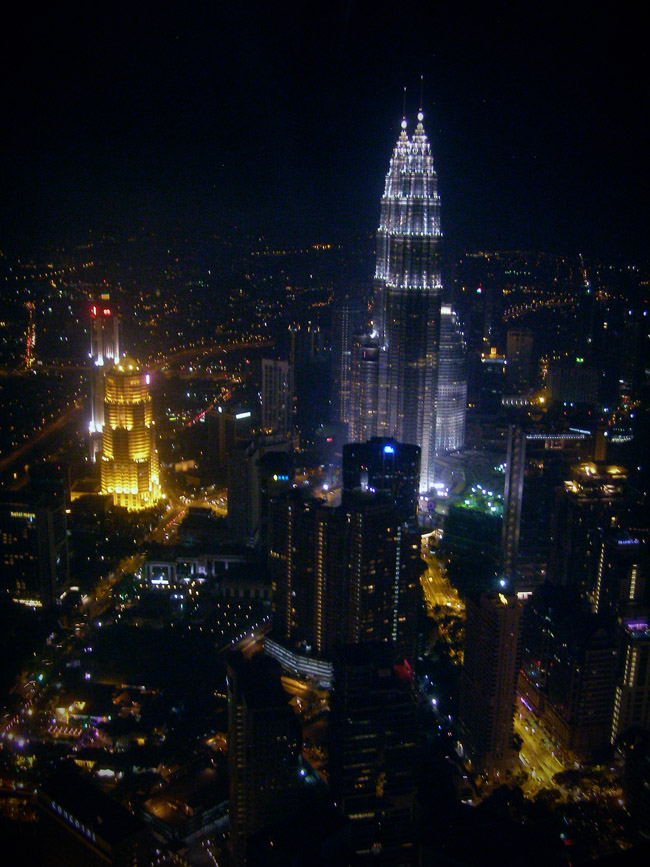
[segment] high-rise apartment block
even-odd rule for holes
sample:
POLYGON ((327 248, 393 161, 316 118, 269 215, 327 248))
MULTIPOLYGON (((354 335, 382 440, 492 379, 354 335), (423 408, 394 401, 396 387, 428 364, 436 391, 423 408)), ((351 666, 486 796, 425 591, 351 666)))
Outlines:
POLYGON ((0 588, 15 601, 31 607, 42 607, 56 602, 69 583, 70 575, 66 510, 69 492, 61 474, 64 470, 51 464, 34 468, 30 482, 17 491, 7 491, 0 501, 0 588), (36 479, 37 468, 40 475, 36 479))
POLYGON ((259 435, 251 438, 236 440, 228 453, 227 472, 228 494, 228 522, 235 538, 257 546, 265 547, 270 502, 277 496, 289 490, 293 486, 294 468, 288 439, 282 435, 259 435))
POLYGON ((619 671, 614 694, 614 705, 612 719, 611 742, 615 743, 618 736, 632 728, 647 730, 650 720, 650 626, 647 616, 630 617, 622 625, 623 638, 620 653, 619 671))
POLYGON ((515 701, 521 649, 520 638, 522 606, 515 594, 483 595, 478 601, 470 598, 467 603, 466 635, 459 710, 462 747, 476 767, 491 776, 499 777, 515 767, 518 753, 513 744, 515 701))
POLYGON ((566 752, 581 761, 589 761, 595 752, 608 745, 611 731, 615 684, 619 667, 620 634, 615 619, 608 615, 595 615, 589 611, 576 586, 555 586, 547 582, 536 589, 526 605, 522 635, 522 674, 519 685, 522 694, 557 742, 566 752))
POLYGON ((125 357, 106 372, 104 380, 104 422, 102 438, 101 477, 101 489, 103 494, 111 494, 115 505, 137 510, 152 506, 161 496, 158 455, 156 445, 148 374, 144 373, 133 359, 125 357))
POLYGON ((326 656, 339 644, 347 642, 390 642, 400 656, 412 659, 416 649, 419 579, 422 570, 419 533, 404 523, 395 506, 370 493, 353 495, 345 506, 332 508, 294 493, 273 504, 269 546, 269 566, 273 583, 275 624, 279 640, 311 648, 317 655, 326 656))
POLYGON ((363 442, 377 435, 379 427, 379 378, 381 346, 377 336, 368 334, 358 334, 353 338, 350 406, 349 439, 354 442, 363 442))
POLYGON ((287 695, 282 688, 278 664, 267 657, 256 657, 248 661, 240 654, 233 654, 228 660, 227 683, 228 705, 228 762, 230 789, 229 808, 230 853, 233 867, 247 864, 247 842, 250 837, 290 817, 298 802, 301 779, 299 764, 302 738, 298 719, 289 705, 287 695))
POLYGON ((368 314, 367 306, 358 301, 347 299, 335 306, 332 312, 332 376, 334 385, 335 415, 336 420, 347 425, 351 423, 354 397, 353 386, 353 348, 356 335, 362 333, 367 324, 368 314))
POLYGON ((552 542, 550 554, 548 576, 553 583, 565 584, 570 583, 578 586, 584 599, 593 601, 596 586, 601 536, 602 531, 617 529, 623 506, 623 498, 627 474, 626 470, 618 466, 585 461, 572 469, 569 479, 557 490, 551 530, 552 542))

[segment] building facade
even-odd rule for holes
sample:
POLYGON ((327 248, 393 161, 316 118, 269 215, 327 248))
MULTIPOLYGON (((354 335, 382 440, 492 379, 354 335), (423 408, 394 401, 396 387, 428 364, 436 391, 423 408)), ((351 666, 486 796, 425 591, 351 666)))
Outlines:
POLYGON ((292 430, 293 395, 293 367, 288 361, 265 358, 262 362, 262 382, 261 413, 262 427, 265 432, 286 435, 292 430))
POLYGON ((247 854, 248 841, 253 835, 289 818, 299 802, 299 761, 302 738, 298 719, 289 705, 288 698, 281 685, 277 663, 267 657, 247 660, 240 654, 233 654, 228 661, 227 676, 228 716, 228 764, 230 789, 229 816, 231 864, 236 867, 250 863, 247 854))
POLYGON ((382 341, 378 434, 393 436, 401 442, 420 445, 422 457, 420 488, 427 491, 433 483, 433 461, 435 449, 435 403, 440 325, 440 299, 442 287, 440 256, 441 239, 440 202, 432 153, 423 125, 423 115, 420 111, 414 135, 408 139, 405 120, 391 160, 381 204, 381 214, 377 237, 377 261, 375 275, 377 302, 375 326, 382 341))
POLYGON ((153 506, 162 495, 160 487, 158 453, 157 453, 148 374, 144 373, 133 359, 126 357, 105 373, 104 422, 102 438, 101 477, 101 490, 103 494, 111 494, 115 505, 137 510, 153 506))
POLYGON ((414 816, 418 777, 418 740, 416 710, 409 685, 400 679, 393 668, 393 654, 387 645, 347 645, 338 650, 334 658, 334 682, 329 729, 330 783, 336 807, 350 822, 350 843, 365 864, 376 859, 379 864, 412 865, 419 863, 414 816))
POLYGON ((647 615, 631 617, 621 626, 623 635, 620 653, 619 669, 614 696, 614 705, 612 719, 611 741, 613 745, 619 736, 632 728, 647 730, 650 720, 650 627, 647 615))
MULTIPOLYGON (((377 257, 375 275, 375 300, 372 335, 377 344, 377 383, 377 400, 373 407, 376 418, 369 423, 362 418, 352 423, 352 433, 364 439, 374 435, 394 437, 401 442, 420 446, 422 456, 420 490, 427 491, 433 484, 435 441, 435 411, 440 319, 441 272, 440 261, 440 202, 431 148, 423 126, 423 115, 420 110, 416 128, 411 138, 407 135, 405 119, 391 159, 381 203, 380 223, 377 233, 377 257)), ((364 376, 371 372, 371 367, 364 367, 364 376)), ((363 406, 357 406, 356 412, 363 414, 363 406)))
POLYGON ((103 295, 90 306, 91 328, 91 343, 89 356, 91 365, 91 399, 89 428, 91 457, 95 461, 102 447, 102 434, 104 423, 104 374, 106 369, 120 360, 120 320, 117 312, 108 295, 103 295))
POLYGON ((459 715, 462 748, 477 767, 489 775, 499 777, 515 767, 518 754, 513 742, 516 688, 521 652, 521 628, 522 606, 515 594, 484 595, 478 601, 470 599, 467 604, 466 637, 460 696, 459 715))
POLYGON ((416 650, 419 603, 419 577, 422 571, 419 533, 403 522, 396 508, 376 495, 356 493, 344 507, 332 508, 292 491, 286 498, 272 504, 269 540, 269 568, 273 586, 274 626, 278 639, 292 647, 302 646, 325 658, 341 643, 390 642, 399 656, 412 659, 416 650))
POLYGON ((467 387, 466 354, 463 336, 457 320, 456 314, 449 305, 443 305, 441 309, 439 353, 435 408, 435 451, 437 455, 457 451, 464 446, 467 403, 467 387))

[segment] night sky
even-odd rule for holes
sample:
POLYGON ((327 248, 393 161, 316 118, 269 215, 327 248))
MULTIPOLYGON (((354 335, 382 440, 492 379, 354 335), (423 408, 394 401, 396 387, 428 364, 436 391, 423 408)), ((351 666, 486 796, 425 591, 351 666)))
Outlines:
POLYGON ((121 231, 143 225, 156 229, 219 230, 234 225, 251 232, 275 231, 290 240, 375 230, 384 178, 402 114, 402 88, 407 85, 407 114, 413 120, 420 100, 420 74, 424 75, 425 126, 433 144, 443 208, 443 230, 449 242, 459 248, 536 248, 631 258, 647 254, 649 80, 647 34, 638 5, 575 3, 351 2, 196 3, 189 0, 169 8, 147 3, 51 4, 39 13, 25 5, 15 8, 17 20, 3 27, 4 129, 2 139, 0 249, 26 252, 54 241, 83 239, 89 229, 121 231))

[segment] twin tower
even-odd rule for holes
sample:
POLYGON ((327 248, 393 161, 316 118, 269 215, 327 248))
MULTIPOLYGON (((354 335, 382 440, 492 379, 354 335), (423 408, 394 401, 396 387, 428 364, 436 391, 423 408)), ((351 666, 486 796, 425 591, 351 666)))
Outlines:
POLYGON ((400 442, 419 445, 421 449, 420 491, 428 491, 434 484, 434 458, 437 453, 453 451, 463 446, 467 386, 464 371, 462 337, 455 327, 455 316, 450 307, 442 305, 440 198, 431 148, 423 126, 423 115, 420 110, 414 134, 409 138, 405 119, 393 152, 381 202, 381 214, 377 237, 377 254, 372 332, 358 339, 353 356, 353 383, 349 416, 351 439, 362 440, 374 435, 395 437, 400 442))

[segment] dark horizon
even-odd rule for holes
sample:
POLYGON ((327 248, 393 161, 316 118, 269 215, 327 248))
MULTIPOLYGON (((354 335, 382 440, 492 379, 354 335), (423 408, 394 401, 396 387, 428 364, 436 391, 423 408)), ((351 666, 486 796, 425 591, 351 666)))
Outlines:
POLYGON ((31 17, 24 11, 4 40, 5 78, 9 83, 6 112, 12 122, 2 146, 0 249, 24 253, 52 242, 84 240, 90 230, 129 231, 139 226, 207 232, 234 224, 251 233, 277 232, 288 240, 375 232, 385 174, 402 117, 402 88, 407 85, 407 115, 412 129, 420 100, 420 76, 424 75, 425 128, 432 143, 442 202, 443 233, 453 249, 528 248, 632 258, 645 254, 647 237, 647 79, 641 24, 619 7, 614 15, 579 3, 566 10, 552 4, 537 13, 497 4, 491 8, 459 9, 452 5, 336 2, 320 15, 290 2, 269 10, 252 2, 237 10, 208 9, 191 2, 180 11, 112 4, 109 11, 89 11, 75 3, 31 17))

